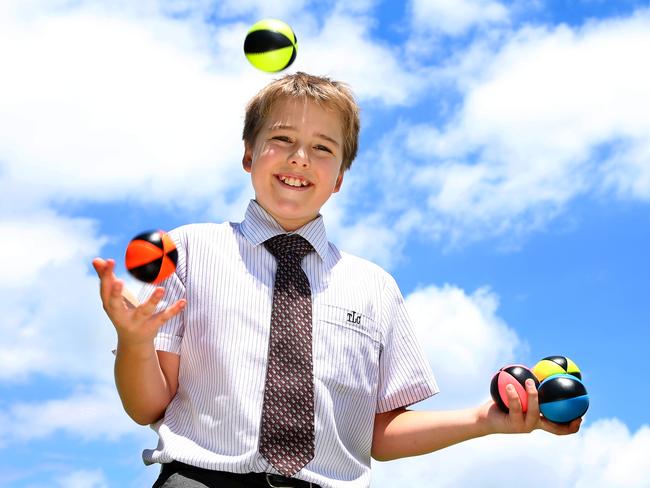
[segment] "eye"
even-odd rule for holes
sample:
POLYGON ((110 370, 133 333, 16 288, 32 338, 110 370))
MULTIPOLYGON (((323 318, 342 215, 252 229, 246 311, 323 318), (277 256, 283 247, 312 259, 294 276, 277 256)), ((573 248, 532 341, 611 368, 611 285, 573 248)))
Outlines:
POLYGON ((270 139, 275 140, 277 140, 283 142, 290 142, 290 138, 286 136, 280 135, 276 135, 278 136, 274 136, 270 139))
POLYGON ((332 152, 327 146, 321 145, 316 145, 315 148, 316 149, 320 151, 324 151, 329 153, 333 153, 332 152))

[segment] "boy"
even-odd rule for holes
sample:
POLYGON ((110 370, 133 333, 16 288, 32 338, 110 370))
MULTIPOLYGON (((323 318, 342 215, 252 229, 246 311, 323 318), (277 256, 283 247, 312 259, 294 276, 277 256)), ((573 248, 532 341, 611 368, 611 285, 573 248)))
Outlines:
POLYGON ((176 273, 164 282, 165 288, 146 287, 141 305, 131 309, 122 301, 123 283, 115 277, 113 260, 94 259, 104 307, 118 334, 115 369, 116 384, 126 412, 139 424, 151 424, 159 436, 158 448, 144 452, 145 463, 162 463, 161 474, 154 487, 273 486, 369 487, 371 458, 386 460, 423 454, 490 433, 528 432, 539 428, 562 435, 578 431, 580 420, 567 425, 556 425, 540 417, 535 386, 528 383, 529 411, 524 414, 514 389, 509 391, 510 414, 503 414, 490 402, 473 409, 445 412, 410 411, 406 407, 437 393, 437 385, 412 330, 399 289, 390 275, 367 261, 342 253, 327 240, 320 208, 342 185, 344 174, 356 156, 359 127, 358 108, 347 86, 329 79, 297 73, 272 82, 252 99, 245 114, 243 169, 250 173, 255 196, 242 223, 184 225, 171 233, 180 251, 176 273))

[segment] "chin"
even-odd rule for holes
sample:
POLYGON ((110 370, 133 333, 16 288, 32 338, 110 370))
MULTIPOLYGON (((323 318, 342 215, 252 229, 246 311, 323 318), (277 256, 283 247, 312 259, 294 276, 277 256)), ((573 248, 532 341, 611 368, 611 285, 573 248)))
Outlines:
POLYGON ((285 208, 281 209, 276 209, 269 213, 287 230, 291 231, 303 226, 304 225, 315 218, 319 213, 315 213, 314 215, 306 214, 302 212, 289 211, 285 208))

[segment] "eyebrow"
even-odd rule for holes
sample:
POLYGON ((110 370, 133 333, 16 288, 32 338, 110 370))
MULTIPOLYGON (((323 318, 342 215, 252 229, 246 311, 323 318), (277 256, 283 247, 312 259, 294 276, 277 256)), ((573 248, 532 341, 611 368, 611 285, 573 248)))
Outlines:
MULTIPOLYGON (((283 124, 274 124, 269 127, 270 130, 291 130, 295 131, 297 130, 294 126, 283 124)), ((328 141, 334 144, 338 147, 340 147, 340 143, 333 138, 325 134, 321 133, 316 133, 315 136, 319 137, 328 141)))

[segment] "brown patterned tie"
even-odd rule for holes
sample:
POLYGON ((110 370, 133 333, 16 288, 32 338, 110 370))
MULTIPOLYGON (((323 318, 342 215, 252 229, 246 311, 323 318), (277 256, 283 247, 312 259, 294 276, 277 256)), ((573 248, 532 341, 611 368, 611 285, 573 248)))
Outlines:
POLYGON ((312 316, 310 283, 300 265, 303 257, 313 250, 310 243, 297 234, 283 234, 267 240, 264 245, 276 258, 278 264, 273 295, 269 349, 261 426, 259 451, 279 473, 285 476, 293 476, 314 457, 314 395, 312 363, 312 316))

